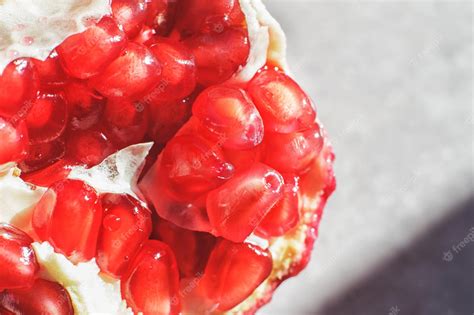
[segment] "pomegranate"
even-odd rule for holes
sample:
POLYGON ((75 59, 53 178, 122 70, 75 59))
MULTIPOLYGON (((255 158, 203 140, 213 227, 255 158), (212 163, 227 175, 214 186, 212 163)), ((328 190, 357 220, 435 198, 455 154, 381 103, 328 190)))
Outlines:
POLYGON ((111 0, 110 14, 88 22, 88 27, 47 51, 47 59, 18 58, 8 63, 0 77, 0 179, 4 174, 4 166, 12 177, 20 173, 10 165, 17 165, 21 171, 21 178, 41 193, 26 216, 25 233, 8 223, 0 223, 0 314, 73 314, 75 295, 69 296, 74 284, 42 279, 44 262, 35 242, 48 242, 47 246, 79 267, 85 262, 99 268, 101 277, 120 282, 118 294, 136 314, 251 314, 268 301, 281 281, 298 273, 308 262, 325 203, 336 186, 332 167, 334 155, 311 99, 288 74, 282 55, 279 30, 258 0, 252 5, 246 0, 111 0), (136 143, 153 142, 145 163, 136 159, 136 143), (261 238, 260 246, 254 245, 256 236, 261 238))

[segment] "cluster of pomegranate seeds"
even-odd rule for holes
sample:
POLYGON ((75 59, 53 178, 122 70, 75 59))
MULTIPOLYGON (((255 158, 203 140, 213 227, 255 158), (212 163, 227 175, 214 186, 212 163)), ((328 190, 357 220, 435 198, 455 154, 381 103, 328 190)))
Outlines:
MULTIPOLYGON (((319 127, 312 102, 296 82, 278 68, 267 66, 261 69, 249 83, 237 85, 228 80, 247 62, 250 47, 245 20, 238 0, 209 1, 205 0, 112 0, 112 16, 104 17, 79 34, 72 35, 52 51, 45 61, 23 58, 12 61, 0 76, 0 164, 17 161, 26 182, 49 188, 33 210, 31 224, 37 241, 48 241, 54 248, 75 263, 87 261, 94 257, 103 274, 121 281, 122 296, 135 313, 164 314, 224 312, 244 301, 271 273, 273 266, 271 252, 246 241, 253 233, 268 240, 291 232, 301 221, 304 202, 302 195, 317 197, 332 190, 334 184, 326 164, 332 153, 325 147, 323 130, 319 127), (93 167, 118 150, 145 141, 154 141, 140 184, 148 205, 126 194, 102 194, 84 182, 66 178, 74 166, 93 167)), ((20 230, 8 225, 0 225, 0 314, 73 314, 68 293, 60 285, 38 278, 38 265, 31 247, 32 239, 20 230)))

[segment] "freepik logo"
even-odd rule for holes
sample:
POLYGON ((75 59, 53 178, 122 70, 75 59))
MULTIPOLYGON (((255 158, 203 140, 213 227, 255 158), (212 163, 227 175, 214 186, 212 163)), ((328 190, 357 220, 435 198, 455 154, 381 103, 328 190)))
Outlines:
POLYGON ((462 239, 459 243, 452 245, 450 249, 449 249, 443 253, 442 258, 444 261, 449 262, 453 261, 455 256, 463 251, 468 244, 474 242, 474 226, 469 229, 469 232, 464 239, 462 239))

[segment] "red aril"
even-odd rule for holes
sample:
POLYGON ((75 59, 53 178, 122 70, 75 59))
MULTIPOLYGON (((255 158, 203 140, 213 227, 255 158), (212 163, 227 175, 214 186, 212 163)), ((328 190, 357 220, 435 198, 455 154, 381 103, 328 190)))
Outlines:
POLYGON ((61 44, 56 48, 63 66, 68 74, 74 77, 82 79, 89 78, 99 73, 119 55, 126 45, 126 37, 111 17, 104 17, 96 24, 81 33, 70 36, 61 44))
POLYGON ((176 261, 172 250, 164 243, 154 240, 147 240, 132 262, 127 272, 122 279, 121 284, 122 297, 126 300, 128 305, 136 313, 141 312, 145 315, 168 314, 172 315, 180 313, 179 278, 179 274, 176 261))
POLYGON ((20 169, 25 173, 30 173, 44 168, 54 163, 59 160, 64 156, 65 152, 65 144, 64 139, 59 138, 49 142, 37 144, 30 144, 28 147, 28 153, 24 161, 19 164, 20 169))
POLYGON ((62 86, 65 82, 67 78, 60 63, 59 56, 55 49, 49 56, 46 60, 42 61, 43 60, 32 59, 38 73, 41 86, 44 88, 52 87, 51 88, 62 86))
POLYGON ((73 130, 83 130, 91 128, 99 123, 103 111, 104 103, 103 97, 99 95, 91 88, 86 85, 83 81, 75 80, 69 80, 64 89, 64 95, 69 108, 69 127, 73 130))
POLYGON ((262 145, 260 145, 248 150, 239 150, 223 149, 224 154, 231 164, 233 164, 237 172, 238 171, 242 171, 250 167, 257 162, 261 162, 262 158, 262 145))
POLYGON ((14 121, 10 119, 0 116, 0 141, 1 145, 0 150, 0 165, 9 162, 20 162, 25 158, 27 154, 28 142, 28 131, 26 125, 24 121, 14 121))
POLYGON ((160 83, 149 92, 144 98, 146 102, 151 104, 164 103, 181 99, 192 93, 196 85, 196 69, 194 57, 187 47, 178 42, 169 40, 162 40, 157 43, 149 47, 162 66, 162 73, 160 83))
POLYGON ((25 117, 28 111, 31 106, 30 101, 36 97, 38 91, 39 85, 38 73, 31 59, 21 58, 13 61, 8 64, 0 77, 0 115, 10 117, 14 116, 16 120, 25 117))
POLYGON ((192 97, 174 102, 166 103, 150 104, 149 109, 150 114, 148 135, 150 136, 155 143, 162 145, 168 142, 176 133, 183 124, 188 120, 191 115, 192 97))
POLYGON ((184 0, 180 2, 178 9, 179 14, 177 18, 176 26, 184 36, 185 36, 202 32, 214 32, 219 33, 230 26, 243 26, 245 18, 240 8, 239 0, 210 1, 202 0, 184 0))
POLYGON ((197 68, 197 82, 204 86, 208 86, 221 83, 230 78, 238 69, 238 68, 246 63, 249 53, 249 44, 246 31, 241 29, 235 29, 231 28, 218 33, 207 33, 194 35, 183 42, 190 48, 194 55, 197 68))
POLYGON ((147 17, 146 24, 150 26, 154 29, 156 33, 162 36, 167 35, 170 31, 175 19, 176 9, 176 0, 148 0, 147 7, 147 17))
POLYGON ((242 242, 252 233, 263 218, 280 199, 282 197, 283 179, 281 175, 273 169, 261 163, 256 163, 250 168, 237 174, 231 179, 216 189, 210 192, 207 197, 207 210, 210 222, 216 234, 235 242, 242 242))
POLYGON ((120 147, 125 147, 132 144, 142 142, 147 131, 148 125, 148 114, 147 105, 143 103, 121 98, 122 99, 109 99, 106 104, 103 116, 105 133, 120 147))
POLYGON ((50 187, 33 210, 32 223, 34 230, 41 240, 48 241, 58 251, 69 257, 74 262, 87 261, 94 257, 96 252, 96 245, 103 213, 97 193, 94 188, 81 181, 68 179, 54 183, 50 187))
POLYGON ((283 189, 283 196, 267 214, 260 223, 255 232, 257 234, 266 238, 274 237, 283 235, 297 225, 300 219, 298 194, 299 188, 298 184, 299 178, 292 175, 285 175, 285 183, 283 189))
POLYGON ((266 67, 259 71, 248 85, 248 91, 259 111, 263 119, 265 125, 266 131, 282 133, 290 133, 309 129, 314 124, 316 113, 309 98, 299 85, 283 72, 266 67))
POLYGON ((47 167, 38 170, 31 173, 22 173, 22 178, 27 182, 39 186, 44 187, 48 187, 54 183, 63 180, 67 178, 72 169, 76 164, 70 161, 64 159, 60 159, 60 160, 47 167))
POLYGON ((89 166, 97 165, 116 150, 115 146, 101 130, 89 129, 87 130, 79 130, 70 132, 67 139, 66 154, 67 158, 78 163, 85 164, 89 166))
POLYGON ((270 252, 248 243, 235 243, 225 240, 221 240, 212 251, 205 269, 204 274, 198 285, 201 287, 205 300, 209 300, 213 303, 217 305, 217 310, 222 312, 229 310, 247 298, 270 274, 272 270, 272 258, 270 252))
POLYGON ((42 93, 32 104, 31 108, 26 117, 26 122, 28 129, 30 144, 37 144, 50 142, 61 136, 66 127, 68 115, 68 109, 64 99, 61 94, 53 93, 42 93))
POLYGON ((41 279, 39 279, 34 282, 33 286, 26 288, 14 289, 10 289, 0 293, 0 314, 2 314, 2 308, 13 314, 26 314, 68 315, 74 315, 74 311, 71 300, 67 291, 60 284, 41 279))
POLYGON ((0 292, 5 289, 11 289, 31 286, 33 283, 39 270, 39 266, 36 260, 35 254, 31 246, 32 240, 27 234, 13 226, 5 223, 0 223, 0 292))
POLYGON ((224 148, 238 150, 243 150, 250 149, 260 144, 263 139, 264 131, 263 122, 255 106, 244 90, 234 87, 222 85, 210 87, 202 92, 193 104, 193 114, 200 122, 205 127, 219 138, 219 142, 224 148))
POLYGON ((102 197, 102 206, 104 210, 104 215, 98 241, 96 259, 98 265, 103 272, 113 277, 118 278, 122 276, 142 244, 147 240, 151 233, 152 227, 151 214, 149 210, 144 208, 138 201, 127 195, 123 195, 107 194, 102 197))
POLYGON ((90 85, 103 95, 110 98, 119 97, 128 97, 130 98, 142 96, 159 83, 161 71, 161 66, 150 50, 145 46, 137 43, 129 42, 119 57, 112 62, 106 69, 97 76, 90 80, 90 85))
POLYGON ((319 154, 323 146, 324 141, 320 133, 319 125, 315 125, 310 129, 302 132, 298 132, 287 134, 280 134, 267 132, 265 136, 265 153, 264 162, 282 172, 290 172, 299 174, 305 171, 319 154))
POLYGON ((146 0, 112 0, 111 4, 113 16, 114 18, 130 39, 131 38, 135 37, 140 31, 143 25, 147 18, 147 5, 148 5, 146 0))
POLYGON ((230 178, 234 174, 234 169, 232 165, 226 162, 218 145, 215 145, 198 136, 184 135, 173 138, 164 149, 161 164, 162 171, 166 174, 171 188, 177 195, 181 196, 196 197, 218 186, 230 178))
POLYGON ((216 238, 210 234, 202 232, 191 231, 177 226, 170 222, 159 218, 154 225, 154 236, 161 240, 170 246, 175 255, 178 265, 182 277, 193 277, 203 272, 205 266, 210 253, 216 242, 216 238))

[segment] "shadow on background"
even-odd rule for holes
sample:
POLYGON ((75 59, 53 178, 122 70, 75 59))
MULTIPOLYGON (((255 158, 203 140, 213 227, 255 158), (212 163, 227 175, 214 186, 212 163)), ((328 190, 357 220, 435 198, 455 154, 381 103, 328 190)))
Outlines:
MULTIPOLYGON (((416 241, 408 248, 404 249, 392 260, 378 269, 370 276, 342 294, 335 300, 327 304, 318 315, 418 315, 474 315, 474 197, 451 211, 453 215, 432 229, 416 241)), ((400 226, 399 233, 403 233, 403 226, 400 226)))

